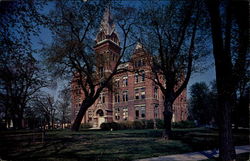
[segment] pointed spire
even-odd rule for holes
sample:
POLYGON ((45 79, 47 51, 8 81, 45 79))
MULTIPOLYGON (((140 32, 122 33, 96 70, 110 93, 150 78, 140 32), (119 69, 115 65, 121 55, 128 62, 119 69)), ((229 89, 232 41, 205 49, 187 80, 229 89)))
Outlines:
POLYGON ((101 24, 100 31, 105 31, 103 32, 107 35, 111 35, 113 32, 115 28, 115 26, 113 20, 111 16, 110 10, 110 6, 106 8, 104 14, 101 24))
POLYGON ((139 42, 137 42, 135 49, 137 50, 138 49, 142 49, 143 47, 141 43, 139 42))

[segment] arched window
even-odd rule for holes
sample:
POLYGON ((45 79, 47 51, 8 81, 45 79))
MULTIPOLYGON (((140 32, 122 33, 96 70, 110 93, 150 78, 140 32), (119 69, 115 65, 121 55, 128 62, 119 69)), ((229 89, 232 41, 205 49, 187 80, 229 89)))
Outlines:
POLYGON ((96 115, 103 116, 104 116, 104 114, 103 110, 99 109, 98 111, 97 109, 96 115))
POLYGON ((141 72, 141 81, 145 81, 145 71, 143 70, 139 72, 141 72))

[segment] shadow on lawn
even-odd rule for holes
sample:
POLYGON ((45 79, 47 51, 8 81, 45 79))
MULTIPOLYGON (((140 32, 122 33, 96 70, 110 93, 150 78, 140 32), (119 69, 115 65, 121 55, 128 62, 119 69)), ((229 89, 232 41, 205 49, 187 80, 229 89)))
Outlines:
MULTIPOLYGON (((27 161, 40 160, 76 161, 80 160, 93 161, 97 160, 118 161, 126 161, 141 158, 172 154, 189 152, 194 151, 200 151, 210 149, 217 147, 218 139, 217 131, 204 129, 193 129, 188 130, 174 130, 172 139, 170 141, 166 141, 161 138, 162 134, 162 130, 124 130, 108 132, 110 131, 82 131, 78 132, 62 131, 51 131, 46 134, 46 138, 44 143, 39 142, 40 138, 35 139, 35 142, 30 142, 31 138, 25 135, 22 137, 17 137, 15 141, 7 135, 4 137, 0 136, 0 156, 8 160, 23 160, 27 161)), ((237 137, 237 143, 241 144, 245 141, 248 135, 244 133, 240 133, 237 137)))

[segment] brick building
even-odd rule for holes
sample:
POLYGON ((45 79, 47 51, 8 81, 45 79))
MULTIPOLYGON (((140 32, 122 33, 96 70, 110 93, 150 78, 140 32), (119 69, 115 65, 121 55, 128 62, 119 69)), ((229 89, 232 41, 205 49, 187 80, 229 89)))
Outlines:
MULTIPOLYGON (((113 89, 104 89, 99 98, 87 111, 82 121, 84 123, 92 123, 94 127, 99 127, 101 123, 106 122, 130 120, 131 121, 145 119, 147 120, 152 119, 163 119, 164 103, 163 96, 160 89, 152 80, 153 74, 150 69, 150 65, 149 65, 151 58, 150 54, 145 51, 140 43, 138 43, 133 52, 130 61, 120 64, 118 69, 130 69, 127 71, 138 71, 136 72, 125 72, 117 74, 113 78, 113 89)), ((107 58, 104 63, 100 63, 97 73, 103 75, 109 73, 114 67, 118 59, 121 50, 118 35, 115 31, 115 27, 108 11, 106 11, 102 20, 100 30, 97 36, 95 50, 97 60, 100 56, 107 58)), ((177 122, 182 120, 186 120, 187 116, 186 97, 186 90, 184 90, 174 103, 173 108, 174 108, 173 115, 173 122, 177 122)), ((84 96, 80 89, 76 90, 72 90, 72 122, 79 111, 80 104, 84 96)), ((79 88, 76 81, 72 81, 72 89, 76 89, 79 88)))

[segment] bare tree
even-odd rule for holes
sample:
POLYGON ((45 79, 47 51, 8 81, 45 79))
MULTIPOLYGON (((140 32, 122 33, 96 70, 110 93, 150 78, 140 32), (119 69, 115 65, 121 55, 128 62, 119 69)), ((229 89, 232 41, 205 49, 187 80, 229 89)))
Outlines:
POLYGON ((185 89, 190 78, 193 67, 193 61, 199 57, 204 56, 204 47, 206 35, 202 32, 201 28, 205 21, 202 18, 202 4, 198 1, 192 0, 190 1, 169 1, 168 3, 162 4, 152 2, 142 9, 142 12, 140 18, 141 22, 139 28, 142 36, 141 41, 146 50, 152 54, 153 58, 151 61, 151 69, 154 74, 151 79, 159 86, 164 96, 164 108, 165 138, 168 139, 171 133, 171 124, 173 112, 173 104, 176 99, 185 89))
MULTIPOLYGON (((132 28, 132 24, 126 19, 119 25, 122 35, 123 40, 119 40, 115 31, 115 27, 108 8, 107 7, 109 1, 89 1, 85 2, 73 1, 56 1, 56 9, 49 16, 50 20, 48 24, 47 24, 53 33, 54 37, 53 43, 47 51, 47 61, 51 68, 59 74, 75 78, 71 81, 77 82, 83 92, 84 98, 80 105, 80 109, 72 126, 72 130, 79 131, 80 124, 84 115, 89 107, 96 101, 103 89, 109 87, 112 81, 114 75, 120 72, 117 67, 118 67, 125 52, 128 46, 128 39, 129 33, 132 28), (96 35, 100 28, 99 29, 101 23, 101 29, 97 37, 97 41, 107 40, 112 44, 114 44, 114 48, 109 47, 105 53, 98 53, 98 47, 94 41, 94 35, 96 35), (109 69, 104 69, 104 64, 109 64, 109 69), (119 47, 120 43, 122 43, 122 47, 119 47)), ((126 13, 131 16, 133 13, 126 13)))
POLYGON ((20 0, 22 1, 8 1, 0 2, 0 44, 1 42, 0 51, 0 103, 3 108, 4 106, 5 115, 5 119, 8 123, 8 121, 12 120, 15 128, 22 128, 23 114, 27 104, 32 98, 33 94, 37 92, 40 88, 44 86, 44 81, 40 78, 39 65, 37 61, 33 55, 34 51, 32 50, 30 36, 36 34, 40 31, 37 28, 39 17, 37 13, 37 7, 39 8, 40 4, 33 2, 20 0))
POLYGON ((60 93, 59 96, 59 101, 57 109, 58 111, 59 119, 61 123, 62 128, 64 128, 66 123, 70 123, 70 109, 71 103, 69 98, 71 97, 71 91, 69 87, 63 87, 63 89, 58 93, 60 93))
POLYGON ((33 101, 34 107, 39 114, 42 114, 42 116, 46 121, 46 126, 47 124, 49 129, 53 129, 55 124, 56 117, 57 111, 58 113, 57 109, 58 103, 51 94, 41 94, 34 100, 33 101))

